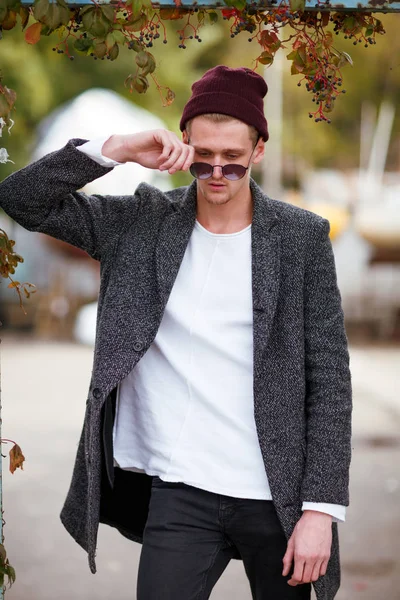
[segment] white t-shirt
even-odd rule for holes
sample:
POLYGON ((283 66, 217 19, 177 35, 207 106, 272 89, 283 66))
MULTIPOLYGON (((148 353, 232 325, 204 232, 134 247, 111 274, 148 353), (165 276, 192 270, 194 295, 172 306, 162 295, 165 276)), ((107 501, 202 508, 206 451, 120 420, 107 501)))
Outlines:
POLYGON ((213 234, 196 222, 156 337, 146 354, 120 385, 114 431, 114 456, 120 467, 141 469, 166 481, 182 482, 213 492, 235 497, 258 499, 272 499, 256 432, 253 397, 253 346, 251 256, 251 226, 234 234, 213 234))

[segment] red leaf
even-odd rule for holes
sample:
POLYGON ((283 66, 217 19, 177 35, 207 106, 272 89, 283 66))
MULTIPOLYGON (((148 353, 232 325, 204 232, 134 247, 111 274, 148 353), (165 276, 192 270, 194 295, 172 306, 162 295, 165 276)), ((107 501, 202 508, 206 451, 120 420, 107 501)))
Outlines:
POLYGON ((232 17, 236 17, 238 13, 238 11, 234 8, 230 8, 226 9, 222 9, 222 14, 225 18, 229 19, 232 17))
POLYGON ((30 44, 35 44, 40 40, 42 27, 42 23, 37 22, 28 27, 25 32, 25 41, 30 44))

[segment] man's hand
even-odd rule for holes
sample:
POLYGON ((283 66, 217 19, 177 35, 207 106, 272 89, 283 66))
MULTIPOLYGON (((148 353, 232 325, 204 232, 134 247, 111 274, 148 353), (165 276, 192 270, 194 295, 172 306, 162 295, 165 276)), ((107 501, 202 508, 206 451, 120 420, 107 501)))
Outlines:
POLYGON ((332 536, 332 517, 325 513, 310 510, 306 510, 296 525, 292 535, 288 542, 287 550, 283 559, 284 568, 283 571, 283 576, 288 576, 294 559, 294 572, 288 584, 292 586, 316 581, 321 576, 325 575, 331 550, 332 536))
POLYGON ((194 150, 192 146, 184 143, 172 132, 162 129, 157 129, 150 131, 145 131, 140 133, 127 135, 113 135, 104 144, 102 150, 103 155, 118 162, 134 162, 148 168, 167 171, 172 174, 180 170, 188 170, 194 159, 194 150))

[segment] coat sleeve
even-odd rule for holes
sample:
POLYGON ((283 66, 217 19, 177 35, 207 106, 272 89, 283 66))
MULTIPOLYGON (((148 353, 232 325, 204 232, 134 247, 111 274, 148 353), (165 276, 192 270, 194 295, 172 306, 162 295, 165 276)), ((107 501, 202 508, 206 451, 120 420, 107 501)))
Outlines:
POLYGON ((340 293, 337 284, 334 256, 329 236, 329 222, 321 219, 307 257, 305 275, 305 302, 304 309, 305 343, 306 403, 306 463, 302 487, 302 502, 323 502, 347 506, 349 502, 348 488, 351 453, 351 424, 352 402, 351 379, 349 367, 349 358, 340 293))
POLYGON ((82 144, 87 140, 73 139, 62 149, 51 153, 6 178, 0 185, 0 207, 21 226, 31 231, 42 232, 85 250, 93 258, 100 259, 107 245, 114 240, 127 220, 132 221, 138 209, 139 199, 136 195, 119 197, 95 195, 91 196, 77 191, 90 182, 110 172, 111 168, 102 166, 82 152, 78 151, 76 147, 82 144))

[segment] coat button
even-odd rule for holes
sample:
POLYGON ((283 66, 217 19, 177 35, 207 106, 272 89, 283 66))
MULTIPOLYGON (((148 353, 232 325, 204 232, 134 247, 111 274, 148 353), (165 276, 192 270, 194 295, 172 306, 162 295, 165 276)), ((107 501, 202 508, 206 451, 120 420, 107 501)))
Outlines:
POLYGON ((94 398, 98 399, 100 398, 102 394, 101 395, 101 390, 98 388, 94 388, 92 393, 94 398))
POLYGON ((137 352, 139 352, 143 349, 144 345, 140 342, 135 342, 133 345, 133 349, 137 352))

